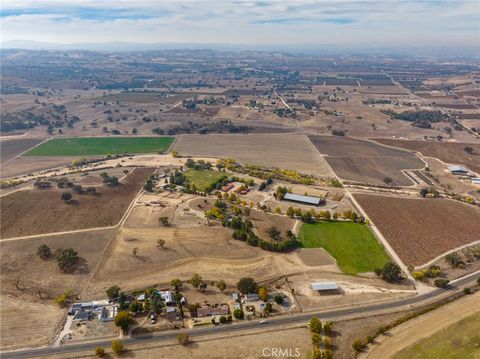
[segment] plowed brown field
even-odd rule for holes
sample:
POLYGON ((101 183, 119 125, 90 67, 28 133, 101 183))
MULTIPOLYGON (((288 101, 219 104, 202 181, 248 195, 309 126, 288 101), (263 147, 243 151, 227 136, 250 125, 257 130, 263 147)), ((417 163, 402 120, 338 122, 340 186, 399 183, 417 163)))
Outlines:
POLYGON ((15 192, 2 198, 1 205, 1 216, 0 233, 2 238, 32 235, 90 228, 111 226, 117 224, 135 195, 140 189, 148 176, 153 172, 153 168, 138 168, 116 187, 103 186, 97 189, 98 194, 94 196, 85 194, 81 195, 73 194, 72 203, 66 204, 61 199, 61 194, 66 189, 24 190, 15 192))
POLYGON ((480 172, 480 144, 474 144, 454 142, 443 142, 421 141, 390 139, 380 139, 374 139, 377 142, 416 151, 421 153, 425 156, 437 158, 446 163, 463 164, 474 171, 480 172), (471 155, 467 154, 463 149, 467 146, 472 147, 474 151, 471 155))
POLYGON ((472 206, 448 199, 416 199, 364 194, 354 194, 355 198, 395 251, 406 265, 420 266, 448 251, 470 243, 480 239, 480 211, 472 206))

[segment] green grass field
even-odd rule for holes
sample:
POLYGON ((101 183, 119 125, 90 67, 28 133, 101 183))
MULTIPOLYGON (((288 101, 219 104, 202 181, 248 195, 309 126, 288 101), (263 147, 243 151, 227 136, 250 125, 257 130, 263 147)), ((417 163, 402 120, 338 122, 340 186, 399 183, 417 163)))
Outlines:
POLYGON ((377 268, 381 267, 390 260, 383 247, 377 241, 367 226, 361 224, 349 222, 333 222, 321 222, 313 224, 303 224, 300 230, 300 240, 304 248, 317 248, 322 247, 332 255, 336 260, 339 267, 344 273, 353 275, 358 273, 371 272, 377 268))
POLYGON ((188 169, 184 174, 187 181, 191 186, 196 185, 197 190, 205 192, 209 189, 210 185, 217 181, 219 179, 226 176, 226 174, 222 172, 206 170, 200 170, 188 169))
POLYGON ((428 338, 422 339, 417 343, 404 349, 395 355, 393 359, 435 359, 439 358, 444 359, 469 359, 480 358, 480 314, 466 318, 439 331, 428 338))
POLYGON ((83 138, 60 138, 50 140, 34 148, 25 154, 25 156, 87 156, 98 155, 130 153, 139 153, 162 152, 167 151, 174 139, 173 137, 87 137, 83 138))

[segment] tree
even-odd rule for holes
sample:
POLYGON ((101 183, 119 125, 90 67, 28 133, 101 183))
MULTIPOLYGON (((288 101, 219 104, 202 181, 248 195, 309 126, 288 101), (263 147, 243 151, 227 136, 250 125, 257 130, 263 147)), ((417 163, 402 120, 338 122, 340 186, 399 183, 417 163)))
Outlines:
POLYGON ((259 297, 262 301, 267 302, 268 300, 268 292, 266 288, 262 286, 263 287, 260 287, 258 291, 259 297))
POLYGON ((159 219, 159 223, 165 227, 166 227, 170 226, 169 217, 167 216, 161 216, 159 219))
POLYGON ((330 321, 327 321, 323 322, 323 330, 325 335, 330 335, 332 331, 333 323, 330 321))
POLYGON ((422 188, 420 191, 421 198, 422 197, 426 198, 425 197, 427 196, 429 192, 428 188, 422 188))
POLYGON ((293 208, 292 207, 288 207, 286 214, 288 217, 293 218, 295 213, 293 208))
POLYGON ((222 293, 226 288, 226 282, 223 280, 219 280, 218 282, 217 280, 216 286, 222 293))
POLYGON ((182 286, 183 284, 181 280, 177 278, 178 279, 175 279, 171 280, 170 285, 170 286, 175 288, 175 290, 179 290, 182 286))
POLYGON ((258 288, 257 284, 253 278, 249 277, 242 277, 237 284, 237 289, 243 294, 253 293, 257 292, 257 288, 258 288))
POLYGON ((353 342, 352 347, 356 352, 360 352, 361 351, 365 348, 365 344, 359 339, 357 339, 353 342))
POLYGON ((113 340, 111 344, 111 348, 113 352, 117 355, 119 355, 124 351, 124 347, 123 343, 119 340, 113 340))
POLYGON ((138 247, 134 247, 132 250, 132 252, 133 256, 137 257, 139 249, 138 247))
POLYGON ((105 349, 103 347, 99 346, 98 345, 95 349, 95 354, 96 356, 101 358, 102 357, 105 355, 105 349))
POLYGON ((401 269, 396 263, 388 262, 380 270, 376 270, 377 275, 378 275, 384 280, 388 282, 393 283, 399 282, 402 279, 401 274, 401 269))
POLYGON ((133 134, 137 134, 138 132, 137 128, 133 128, 132 131, 133 134))
POLYGON ((109 299, 111 299, 118 298, 120 294, 121 290, 119 286, 115 285, 114 285, 110 287, 106 290, 106 293, 109 299))
POLYGON ((187 345, 189 342, 189 338, 188 334, 182 332, 177 335, 177 340, 180 344, 184 345, 187 345))
POLYGON ((68 289, 61 295, 54 299, 54 302, 61 307, 66 307, 69 301, 72 296, 72 290, 70 289, 68 289))
POLYGON ((166 242, 166 241, 162 239, 158 239, 157 242, 157 248, 161 248, 163 249, 166 242))
POLYGON ((266 303, 263 312, 264 310, 264 313, 268 315, 269 314, 272 312, 272 304, 270 303, 266 303))
POLYGON ((463 293, 466 295, 472 294, 471 293, 471 289, 467 287, 463 289, 463 293))
POLYGON ((42 244, 42 245, 38 247, 37 252, 38 255, 41 259, 46 260, 50 258, 52 253, 51 252, 50 248, 45 244, 42 244))
POLYGON ((383 180, 383 182, 387 185, 391 184, 393 181, 393 179, 389 177, 385 177, 383 180))
POLYGON ((126 334, 128 331, 129 326, 133 323, 133 319, 131 315, 128 311, 122 310, 123 311, 119 311, 115 318, 115 325, 120 328, 122 329, 122 331, 126 334))
POLYGON ((457 268, 463 265, 464 263, 462 260, 461 256, 458 253, 454 252, 447 255, 446 255, 445 259, 448 264, 453 268, 457 268))
POLYGON ((322 336, 321 338, 320 334, 313 332, 311 335, 312 344, 317 348, 322 344, 322 336))
POLYGON ((283 298, 281 294, 276 294, 274 298, 275 303, 279 304, 280 306, 283 302, 283 298))
POLYGON ((226 322, 227 322, 227 318, 224 316, 220 316, 219 321, 222 325, 223 324, 226 322))
POLYGON ((190 280, 190 282, 194 288, 198 288, 202 282, 202 277, 198 274, 194 274, 190 280))
POLYGON ((322 323, 320 319, 316 317, 312 317, 309 323, 310 331, 314 333, 321 333, 322 327, 322 323))
POLYGON ((280 238, 281 232, 276 226, 272 226, 268 228, 266 232, 267 232, 272 239, 277 240, 280 238))
POLYGON ((64 192, 61 194, 61 198, 65 203, 69 203, 70 202, 72 198, 72 194, 69 192, 64 192))
POLYGON ((134 313, 136 314, 142 311, 143 309, 143 305, 139 301, 135 300, 130 303, 130 305, 129 310, 134 313))
POLYGON ((466 153, 471 155, 472 153, 473 155, 474 149, 470 146, 466 146, 464 149, 464 150, 466 153))
POLYGON ((238 320, 243 319, 244 317, 244 312, 242 310, 237 308, 233 312, 233 317, 238 320))
POLYGON ((58 249, 55 251, 55 255, 59 269, 63 272, 68 273, 74 271, 79 260, 78 253, 70 247, 66 249, 58 249))
POLYGON ((442 288, 446 288, 448 286, 449 282, 449 280, 447 279, 441 278, 434 280, 434 285, 437 287, 442 288))

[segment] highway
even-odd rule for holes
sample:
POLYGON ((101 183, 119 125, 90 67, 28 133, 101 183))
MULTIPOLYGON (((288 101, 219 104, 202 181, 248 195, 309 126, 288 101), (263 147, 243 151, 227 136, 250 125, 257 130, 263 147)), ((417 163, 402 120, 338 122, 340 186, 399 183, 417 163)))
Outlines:
MULTIPOLYGON (((192 338, 202 336, 224 334, 233 332, 306 323, 314 316, 320 317, 323 320, 334 320, 379 314, 385 311, 401 310, 408 306, 430 304, 436 299, 444 299, 452 296, 462 289, 467 286, 473 286, 480 277, 480 271, 476 272, 451 282, 450 287, 446 289, 437 288, 427 293, 403 299, 376 304, 338 309, 317 311, 287 315, 269 318, 267 324, 260 324, 258 320, 239 323, 235 324, 194 328, 185 331, 192 338)), ((42 356, 47 356, 85 351, 93 351, 96 346, 110 347, 111 343, 111 340, 104 340, 67 344, 56 348, 50 347, 45 347, 6 352, 2 352, 0 355, 2 359, 21 358, 32 358, 42 356)), ((175 339, 179 331, 168 331, 144 336, 122 339, 123 343, 127 345, 139 344, 153 342, 160 342, 175 339)))

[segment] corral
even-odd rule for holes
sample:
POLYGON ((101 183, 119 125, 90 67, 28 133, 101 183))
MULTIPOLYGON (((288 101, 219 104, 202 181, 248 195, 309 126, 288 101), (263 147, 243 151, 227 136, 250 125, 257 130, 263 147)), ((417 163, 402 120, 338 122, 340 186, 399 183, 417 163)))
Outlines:
POLYGON ((367 226, 360 224, 349 222, 321 222, 313 224, 303 224, 300 231, 300 240, 304 248, 315 248, 322 247, 332 255, 336 260, 338 265, 343 272, 347 274, 354 274, 366 272, 371 272, 378 268, 382 267, 389 259, 383 248, 374 237, 367 226))
POLYGON ((469 143, 449 142, 416 141, 410 140, 388 139, 381 139, 375 139, 375 141, 385 144, 420 152, 423 156, 433 157, 447 163, 460 163, 466 166, 473 171, 480 172, 480 144, 469 143), (473 149, 473 153, 469 154, 465 151, 465 147, 470 147, 473 149))
POLYGON ((289 169, 294 169, 300 172, 323 176, 331 176, 332 172, 327 162, 317 152, 305 135, 291 134, 280 134, 270 135, 251 134, 247 135, 183 135, 178 138, 173 149, 184 155, 204 157, 227 158, 233 158, 239 161, 243 164, 256 164, 267 167, 275 167, 289 169))
POLYGON ((84 194, 80 195, 74 194, 71 203, 64 203, 61 199, 61 194, 65 190, 57 189, 38 189, 17 191, 2 198, 1 205, 1 211, 2 221, 0 227, 2 238, 32 235, 36 234, 57 232, 115 225, 121 218, 135 195, 140 189, 149 174, 153 172, 153 168, 138 168, 126 177, 125 181, 114 187, 101 187, 97 195, 84 194))
POLYGON ((402 170, 409 169, 419 169, 424 167, 424 163, 418 158, 409 152, 395 149, 375 144, 371 142, 349 138, 330 136, 309 136, 312 142, 322 154, 326 154, 326 159, 340 178, 352 181, 376 184, 383 184, 386 178, 392 179, 391 184, 396 185, 408 186, 414 184, 402 172, 402 170))
POLYGON ((364 194, 354 194, 355 198, 398 255, 406 265, 420 266, 448 251, 470 243, 480 239, 479 235, 480 211, 472 206, 456 201, 445 199, 425 199, 405 198, 364 194))
POLYGON ((53 139, 38 146, 25 154, 25 156, 83 156, 98 155, 132 153, 165 152, 169 148, 174 139, 173 137, 85 137, 83 138, 61 138, 53 139))

